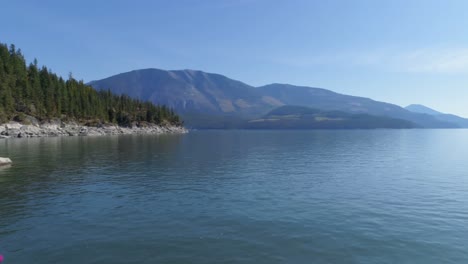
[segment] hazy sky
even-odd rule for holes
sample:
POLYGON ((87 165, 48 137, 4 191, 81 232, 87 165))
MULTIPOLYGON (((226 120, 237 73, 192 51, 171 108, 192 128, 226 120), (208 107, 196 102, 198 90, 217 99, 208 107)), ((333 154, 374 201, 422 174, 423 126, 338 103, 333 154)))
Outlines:
POLYGON ((64 77, 71 71, 76 78, 88 81, 139 68, 195 69, 222 74, 257 86, 275 82, 321 87, 347 94, 364 96, 405 106, 412 103, 421 103, 441 111, 453 113, 468 117, 468 0, 389 0, 385 1, 373 0, 364 1, 352 0, 333 1, 327 0, 216 0, 116 1, 83 0, 77 1, 15 0, 1 2, 0 31, 0 43, 13 43, 23 51, 29 61, 35 58, 64 77))

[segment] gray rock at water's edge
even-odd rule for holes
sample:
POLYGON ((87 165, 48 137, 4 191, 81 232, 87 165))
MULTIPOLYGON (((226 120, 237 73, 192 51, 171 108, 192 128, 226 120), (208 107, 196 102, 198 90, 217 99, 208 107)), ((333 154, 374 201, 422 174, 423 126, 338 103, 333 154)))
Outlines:
POLYGON ((12 163, 11 159, 7 158, 4 158, 0 157, 0 166, 7 165, 8 165, 12 163))
POLYGON ((178 126, 167 126, 153 125, 153 124, 140 127, 136 126, 130 127, 122 127, 110 124, 105 124, 95 127, 84 126, 74 122, 63 123, 56 120, 50 122, 37 125, 27 125, 16 122, 11 122, 1 125, 0 126, 0 138, 19 138, 42 137, 69 136, 89 136, 110 135, 133 134, 181 134, 189 132, 185 128, 178 126))

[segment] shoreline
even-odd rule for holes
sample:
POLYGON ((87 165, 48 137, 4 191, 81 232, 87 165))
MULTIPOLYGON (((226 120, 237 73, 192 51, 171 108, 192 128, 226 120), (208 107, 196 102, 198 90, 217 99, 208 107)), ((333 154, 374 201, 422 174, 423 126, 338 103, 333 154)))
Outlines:
POLYGON ((19 138, 50 137, 75 136, 96 136, 119 135, 142 134, 183 134, 188 133, 187 129, 181 126, 165 125, 146 124, 143 126, 124 127, 112 124, 104 124, 96 126, 91 126, 83 125, 73 122, 66 123, 64 122, 51 122, 40 124, 22 124, 18 122, 7 122, 9 123, 0 124, 0 139, 19 138))

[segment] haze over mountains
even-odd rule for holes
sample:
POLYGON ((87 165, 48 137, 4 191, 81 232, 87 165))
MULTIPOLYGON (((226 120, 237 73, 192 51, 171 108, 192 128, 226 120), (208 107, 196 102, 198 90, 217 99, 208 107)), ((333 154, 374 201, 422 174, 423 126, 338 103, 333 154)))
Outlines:
POLYGON ((462 128, 468 128, 468 119, 464 118, 451 114, 445 114, 430 108, 423 105, 416 104, 412 104, 404 108, 412 112, 419 113, 430 115, 441 121, 448 122, 455 124, 459 127, 462 128))
POLYGON ((207 121, 212 128, 224 128, 228 122, 234 127, 243 126, 244 122, 252 119, 263 117, 276 108, 287 105, 307 107, 324 111, 331 111, 335 110, 350 114, 362 114, 394 120, 403 120, 411 122, 400 123, 394 127, 401 127, 401 123, 406 127, 411 123, 413 127, 434 128, 449 128, 464 127, 462 121, 455 122, 450 119, 425 113, 415 112, 393 104, 376 101, 366 98, 340 94, 325 89, 285 84, 272 84, 259 87, 254 87, 240 81, 234 80, 222 75, 192 70, 181 70, 169 71, 157 69, 142 69, 119 74, 100 80, 90 82, 89 84, 98 90, 109 89, 116 94, 126 94, 134 98, 150 101, 157 104, 165 104, 181 114, 187 124, 192 127, 204 127, 207 121))

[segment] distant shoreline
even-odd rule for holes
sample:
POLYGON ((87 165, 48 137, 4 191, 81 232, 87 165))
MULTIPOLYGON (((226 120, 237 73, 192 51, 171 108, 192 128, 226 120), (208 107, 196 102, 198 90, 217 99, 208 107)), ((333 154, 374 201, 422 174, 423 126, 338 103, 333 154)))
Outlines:
POLYGON ((96 126, 89 126, 80 124, 73 122, 49 122, 41 124, 24 124, 17 122, 7 122, 9 123, 0 124, 0 139, 17 138, 53 137, 80 136, 95 136, 118 135, 143 134, 183 134, 188 133, 187 129, 181 126, 169 125, 146 124, 143 126, 124 127, 113 124, 103 124, 96 126))

